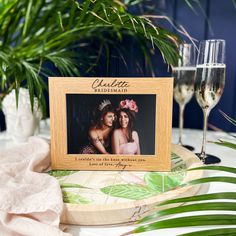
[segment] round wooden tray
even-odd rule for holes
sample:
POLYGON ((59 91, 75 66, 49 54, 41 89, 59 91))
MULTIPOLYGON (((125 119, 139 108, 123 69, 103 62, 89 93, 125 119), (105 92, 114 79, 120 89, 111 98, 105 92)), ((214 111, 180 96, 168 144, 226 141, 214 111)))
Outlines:
MULTIPOLYGON (((59 180, 68 188, 63 188, 65 202, 74 202, 64 204, 64 210, 61 219, 61 223, 83 225, 103 225, 126 224, 133 223, 146 215, 157 209, 156 205, 162 201, 182 197, 190 196, 196 194, 199 189, 199 185, 193 186, 189 186, 178 188, 181 183, 187 182, 193 179, 200 178, 203 174, 202 170, 186 172, 186 169, 196 167, 202 165, 201 161, 191 152, 180 146, 176 145, 172 145, 172 172, 150 172, 106 171, 83 171, 73 172, 69 175, 63 177, 59 180), (76 188, 73 184, 79 184, 76 188), (72 184, 72 188, 67 187, 72 184)), ((158 207, 159 210, 164 207, 158 207)))

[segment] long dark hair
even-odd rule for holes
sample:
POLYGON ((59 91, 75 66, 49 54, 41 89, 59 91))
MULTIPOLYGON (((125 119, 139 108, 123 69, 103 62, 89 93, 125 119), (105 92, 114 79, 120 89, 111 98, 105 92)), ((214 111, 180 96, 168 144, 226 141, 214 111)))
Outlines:
POLYGON ((119 121, 120 113, 123 112, 127 114, 129 119, 128 128, 127 126, 128 134, 128 142, 134 142, 132 135, 133 130, 134 132, 135 118, 135 112, 134 112, 127 108, 122 108, 117 111, 117 128, 121 128, 120 122, 119 121))
POLYGON ((92 123, 96 128, 102 128, 103 123, 102 118, 104 118, 105 115, 109 112, 114 113, 115 115, 115 110, 113 106, 110 104, 106 105, 102 110, 100 110, 97 108, 94 114, 94 119, 92 123))

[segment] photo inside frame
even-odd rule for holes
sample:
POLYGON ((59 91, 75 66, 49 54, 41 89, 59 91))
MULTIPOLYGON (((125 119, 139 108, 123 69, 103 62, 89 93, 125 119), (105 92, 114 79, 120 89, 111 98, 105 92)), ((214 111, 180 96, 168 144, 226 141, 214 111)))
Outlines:
MULTIPOLYGON (((108 153, 115 155, 112 143, 113 136, 117 129, 121 128, 120 119, 119 120, 120 115, 119 111, 121 102, 123 107, 125 106, 125 101, 131 102, 131 112, 133 115, 131 119, 133 123, 131 130, 135 132, 138 136, 140 151, 140 155, 156 155, 155 144, 156 116, 156 95, 150 94, 108 94, 110 95, 102 94, 66 94, 67 141, 67 154, 93 154, 92 150, 93 141, 89 135, 89 131, 99 124, 102 125, 98 121, 102 119, 101 112, 106 104, 110 104, 114 110, 114 116, 111 129, 108 136, 105 141, 105 147, 108 153), (88 147, 87 152, 83 151, 88 147)), ((97 135, 99 139, 100 133, 100 129, 98 129, 97 135)), ((103 154, 98 152, 94 152, 94 154, 103 154)), ((101 142, 105 140, 97 140, 101 142)), ((132 140, 128 142, 134 142, 132 140)), ((107 125, 111 125, 111 124, 104 124, 107 125)))

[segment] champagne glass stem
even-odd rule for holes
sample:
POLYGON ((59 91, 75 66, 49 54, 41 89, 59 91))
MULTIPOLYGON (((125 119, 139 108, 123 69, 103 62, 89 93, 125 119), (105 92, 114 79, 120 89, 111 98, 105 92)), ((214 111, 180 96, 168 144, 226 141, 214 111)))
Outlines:
POLYGON ((209 109, 203 109, 204 122, 203 131, 203 135, 202 146, 201 153, 199 155, 200 159, 202 159, 203 163, 205 162, 206 154, 206 138, 207 128, 209 113, 210 112, 209 109))
POLYGON ((184 117, 183 116, 184 114, 185 104, 179 104, 179 137, 178 144, 182 146, 183 146, 182 139, 183 122, 184 117))

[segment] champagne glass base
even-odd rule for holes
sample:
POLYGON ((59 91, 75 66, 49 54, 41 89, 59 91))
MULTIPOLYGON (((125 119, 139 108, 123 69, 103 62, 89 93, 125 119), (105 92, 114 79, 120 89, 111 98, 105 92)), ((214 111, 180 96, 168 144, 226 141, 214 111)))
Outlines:
POLYGON ((203 163, 207 165, 210 164, 216 164, 221 162, 221 159, 213 155, 206 154, 206 158, 205 156, 204 161, 201 155, 201 153, 195 153, 202 162, 203 160, 203 163))
POLYGON ((191 151, 194 151, 196 149, 192 146, 188 145, 182 145, 183 147, 191 151))

